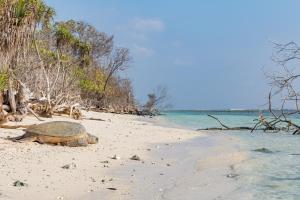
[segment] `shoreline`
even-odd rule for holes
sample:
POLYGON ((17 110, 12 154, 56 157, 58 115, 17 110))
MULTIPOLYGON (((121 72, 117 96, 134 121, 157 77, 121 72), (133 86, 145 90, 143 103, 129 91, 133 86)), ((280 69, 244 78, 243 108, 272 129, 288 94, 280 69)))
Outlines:
MULTIPOLYGON (((136 116, 89 112, 85 116, 104 119, 104 122, 87 120, 77 121, 85 126, 88 132, 99 137, 99 144, 74 148, 44 145, 33 143, 14 143, 0 138, 0 156, 2 163, 0 177, 0 199, 34 199, 42 197, 42 199, 127 199, 189 199, 201 195, 202 199, 227 198, 232 196, 238 188, 238 180, 226 177, 230 173, 234 174, 234 167, 246 159, 245 153, 239 151, 235 146, 238 142, 235 138, 226 135, 210 134, 186 129, 166 127, 147 121, 143 121, 141 117, 136 116), (25 182, 29 186, 21 187, 14 187, 13 182, 18 180, 25 182), (142 161, 129 160, 132 155, 138 155, 142 161), (74 166, 69 169, 62 169, 64 165, 74 166), (115 154, 119 159, 111 159, 115 154)), ((12 130, 2 129, 0 137, 21 135, 22 130, 12 130)), ((34 117, 27 117, 22 124, 39 123, 34 117)), ((55 117, 51 119, 46 121, 62 120, 75 121, 65 117, 55 117)))

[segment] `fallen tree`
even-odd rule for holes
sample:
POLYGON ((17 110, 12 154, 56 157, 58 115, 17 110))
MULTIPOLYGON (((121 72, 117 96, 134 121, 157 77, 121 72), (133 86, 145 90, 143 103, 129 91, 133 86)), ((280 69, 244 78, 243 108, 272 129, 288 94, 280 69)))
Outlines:
POLYGON ((227 125, 226 125, 222 122, 216 117, 212 115, 208 114, 207 116, 212 118, 218 122, 221 126, 222 127, 212 127, 208 128, 198 129, 196 130, 210 130, 229 131, 245 131, 245 130, 253 132, 253 131, 258 130, 266 132, 277 132, 285 130, 287 130, 286 127, 276 127, 275 124, 268 122, 262 115, 255 121, 259 121, 252 127, 248 126, 243 126, 231 127, 227 125))
POLYGON ((274 132, 284 131, 285 132, 289 132, 293 134, 300 134, 300 126, 297 122, 300 116, 300 103, 299 105, 300 93, 297 88, 300 82, 300 67, 294 67, 299 65, 300 57, 300 47, 294 42, 290 42, 286 44, 282 44, 274 43, 275 49, 273 60, 276 65, 279 69, 275 70, 270 74, 267 75, 267 77, 271 82, 271 89, 268 95, 268 100, 267 104, 270 117, 266 118, 261 114, 255 121, 257 121, 253 127, 230 127, 221 122, 219 119, 211 115, 208 116, 220 122, 221 128, 215 127, 203 129, 198 130, 249 130, 252 132, 256 130, 261 130, 265 132, 269 131, 274 132), (278 108, 280 109, 276 109, 277 112, 274 111, 274 100, 278 108))

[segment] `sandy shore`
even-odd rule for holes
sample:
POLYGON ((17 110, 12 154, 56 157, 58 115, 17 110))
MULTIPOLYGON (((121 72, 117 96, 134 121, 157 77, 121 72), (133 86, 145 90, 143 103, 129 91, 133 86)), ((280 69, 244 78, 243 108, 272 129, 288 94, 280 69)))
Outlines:
MULTIPOLYGON (((140 118, 135 116, 109 114, 89 112, 85 116, 99 118, 106 121, 81 120, 76 122, 82 123, 89 132, 99 137, 99 144, 73 148, 67 147, 43 145, 35 143, 14 143, 0 138, 0 199, 23 199, 27 200, 38 199, 52 200, 59 199, 76 200, 87 199, 91 200, 102 199, 200 199, 241 199, 241 195, 246 195, 238 192, 240 181, 236 178, 228 178, 228 174, 234 174, 236 166, 246 159, 246 155, 239 151, 237 139, 225 135, 207 134, 189 130, 156 126, 149 122, 142 122, 140 118), (28 184, 23 187, 16 187, 12 184, 16 181, 20 181, 28 184), (142 161, 136 161, 129 159, 134 155, 138 155, 142 161), (70 165, 69 169, 61 168, 66 165, 70 165), (111 159, 115 154, 119 159, 111 159)), ((1 129, 0 137, 15 136, 22 134, 23 130, 11 130, 1 129)), ((28 124, 39 123, 35 118, 27 117, 22 124, 28 124)), ((46 121, 73 120, 63 117, 56 117, 46 121)), ((242 199, 251 198, 246 196, 242 199)))

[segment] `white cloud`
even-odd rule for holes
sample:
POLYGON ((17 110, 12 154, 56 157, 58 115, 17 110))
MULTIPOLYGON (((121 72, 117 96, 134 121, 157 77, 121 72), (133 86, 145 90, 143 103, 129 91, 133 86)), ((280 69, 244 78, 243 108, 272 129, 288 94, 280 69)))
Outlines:
POLYGON ((153 31, 158 32, 164 31, 165 27, 164 23, 161 20, 157 19, 151 19, 137 18, 133 20, 133 28, 137 31, 149 32, 153 31))
POLYGON ((133 48, 133 52, 141 56, 145 57, 152 56, 154 54, 154 50, 153 50, 149 48, 137 45, 134 45, 133 48))

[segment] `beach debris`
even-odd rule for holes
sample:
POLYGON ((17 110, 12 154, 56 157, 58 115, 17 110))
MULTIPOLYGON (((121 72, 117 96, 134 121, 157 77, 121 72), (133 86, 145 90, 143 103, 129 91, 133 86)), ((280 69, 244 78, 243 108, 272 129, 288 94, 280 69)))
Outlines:
POLYGON ((59 200, 63 200, 65 198, 62 196, 58 196, 57 199, 59 200))
POLYGON ((231 174, 227 174, 226 177, 229 178, 236 178, 240 175, 239 174, 229 173, 231 174))
POLYGON ((167 163, 166 166, 171 166, 171 164, 167 163))
POLYGON ((54 121, 52 122, 42 123, 42 124, 31 126, 25 130, 26 133, 18 137, 9 139, 15 142, 38 142, 42 144, 47 143, 45 144, 50 144, 66 146, 74 147, 81 146, 86 146, 89 144, 93 144, 98 143, 98 137, 88 134, 84 126, 78 123, 65 121, 54 121))
POLYGON ((130 159, 132 160, 139 161, 141 160, 139 156, 137 155, 133 155, 130 159))
POLYGON ((61 167, 63 169, 76 169, 76 167, 77 167, 75 163, 70 163, 72 164, 67 164, 61 167))
POLYGON ((18 187, 23 187, 28 186, 28 184, 18 180, 14 182, 13 185, 13 186, 18 187))
POLYGON ((117 188, 111 187, 106 189, 110 190, 114 190, 113 191, 117 190, 117 188))
POLYGON ((102 163, 108 164, 110 162, 107 160, 99 162, 102 163))
POLYGON ((101 121, 107 121, 100 118, 95 118, 91 117, 89 118, 83 118, 81 119, 88 120, 101 121))
POLYGON ((259 148, 252 151, 263 153, 272 153, 274 152, 268 149, 263 147, 264 148, 259 148))
POLYGON ((96 179, 94 177, 90 177, 90 178, 92 182, 96 182, 96 179))
POLYGON ((118 160, 122 159, 121 158, 120 156, 114 155, 115 156, 111 157, 111 159, 118 160))

